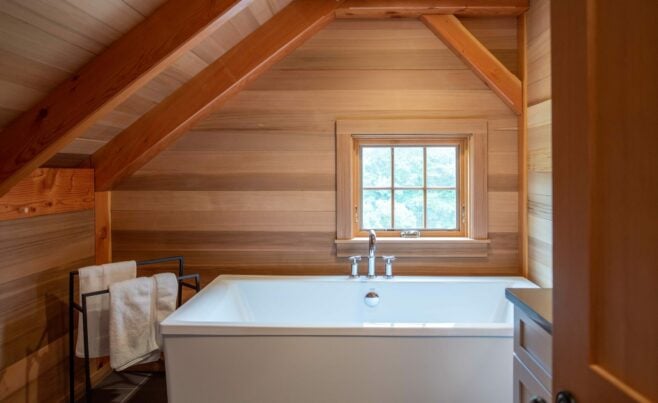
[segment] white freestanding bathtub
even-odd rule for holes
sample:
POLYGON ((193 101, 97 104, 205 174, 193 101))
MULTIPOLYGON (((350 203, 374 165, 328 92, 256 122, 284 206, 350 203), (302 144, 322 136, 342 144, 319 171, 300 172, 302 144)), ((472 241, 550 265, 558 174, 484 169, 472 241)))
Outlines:
MULTIPOLYGON (((519 277, 397 277, 393 279, 355 280, 344 277, 220 276, 162 323, 161 328, 165 341, 167 387, 169 402, 345 403, 350 402, 445 403, 512 402, 512 307, 505 299, 504 290, 510 287, 536 287, 533 283, 519 277), (379 303, 372 307, 366 304, 366 294, 371 292, 378 294, 379 303)), ((376 303, 372 293, 368 303, 376 303)))

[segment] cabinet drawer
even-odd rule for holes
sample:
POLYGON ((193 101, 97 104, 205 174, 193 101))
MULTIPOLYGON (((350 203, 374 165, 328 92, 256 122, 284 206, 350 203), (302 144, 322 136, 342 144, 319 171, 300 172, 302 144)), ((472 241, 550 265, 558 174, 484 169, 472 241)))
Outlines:
POLYGON ((552 366, 552 336, 542 328, 521 310, 515 307, 514 353, 521 362, 547 390, 551 388, 552 366))
POLYGON ((537 380, 523 363, 515 355, 513 368, 514 378, 514 403, 549 403, 552 401, 550 392, 537 380))

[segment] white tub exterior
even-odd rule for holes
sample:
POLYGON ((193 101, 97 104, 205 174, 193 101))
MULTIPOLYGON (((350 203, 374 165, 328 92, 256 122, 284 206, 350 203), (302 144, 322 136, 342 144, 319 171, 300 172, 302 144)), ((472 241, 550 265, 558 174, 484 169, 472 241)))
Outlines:
POLYGON ((352 280, 345 277, 235 276, 220 276, 160 325, 165 341, 168 397, 170 402, 422 402, 512 402, 512 308, 505 298, 504 289, 512 287, 536 287, 533 283, 518 277, 398 277, 392 280, 352 280), (366 306, 364 296, 374 290, 381 298, 377 307, 366 306))

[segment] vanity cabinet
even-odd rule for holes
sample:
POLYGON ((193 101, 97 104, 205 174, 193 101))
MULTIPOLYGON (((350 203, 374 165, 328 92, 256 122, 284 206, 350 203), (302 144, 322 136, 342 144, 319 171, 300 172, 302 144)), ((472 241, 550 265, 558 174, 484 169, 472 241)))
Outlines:
POLYGON ((514 334, 513 375, 514 389, 513 394, 515 403, 548 403, 552 401, 551 387, 552 379, 552 330, 551 299, 552 289, 508 289, 506 293, 508 298, 514 305, 514 334))

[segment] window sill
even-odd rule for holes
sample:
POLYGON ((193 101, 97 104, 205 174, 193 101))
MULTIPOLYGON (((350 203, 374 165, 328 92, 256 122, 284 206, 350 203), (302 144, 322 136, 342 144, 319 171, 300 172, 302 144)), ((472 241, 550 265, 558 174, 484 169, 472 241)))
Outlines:
MULTIPOLYGON (((460 237, 435 237, 415 238, 381 237, 377 239, 377 255, 393 255, 399 257, 434 257, 457 258, 484 258, 488 256, 488 248, 490 243, 488 239, 483 240, 460 237)), ((355 238, 335 241, 338 257, 347 257, 355 255, 366 256, 368 249, 368 238, 364 237, 355 238)))

